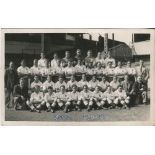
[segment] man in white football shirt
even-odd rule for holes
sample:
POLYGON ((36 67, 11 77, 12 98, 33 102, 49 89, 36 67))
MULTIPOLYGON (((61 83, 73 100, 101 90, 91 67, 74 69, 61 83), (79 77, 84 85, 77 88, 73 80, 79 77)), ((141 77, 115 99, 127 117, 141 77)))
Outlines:
POLYGON ((116 106, 117 109, 117 107, 122 108, 128 108, 129 102, 129 98, 130 100, 129 96, 127 96, 126 92, 123 90, 121 85, 119 85, 118 88, 114 93, 115 98, 114 102, 116 106), (118 106, 121 105, 121 107, 118 106))
POLYGON ((62 67, 66 67, 69 61, 71 61, 72 63, 73 60, 70 55, 70 52, 68 51, 65 52, 65 57, 63 58, 61 62, 62 62, 62 67))
POLYGON ((64 77, 61 75, 60 75, 58 80, 55 84, 55 87, 54 88, 56 92, 59 92, 60 90, 61 85, 65 86, 65 89, 67 89, 67 85, 65 81, 64 82, 64 77))
POLYGON ((46 103, 47 111, 48 112, 52 112, 52 114, 55 110, 56 106, 55 102, 56 104, 56 96, 54 92, 53 93, 53 89, 50 85, 47 89, 49 91, 45 94, 44 99, 46 103))
POLYGON ((53 55, 53 59, 51 61, 51 68, 53 68, 57 67, 57 62, 59 59, 57 53, 54 53, 53 55))
POLYGON ((29 77, 30 71, 29 67, 26 66, 26 64, 25 60, 22 60, 21 62, 21 66, 17 68, 17 71, 19 78, 24 78, 26 85, 26 86, 30 87, 30 78, 29 77))
POLYGON ((115 68, 112 67, 112 62, 108 62, 107 66, 103 71, 103 75, 106 75, 110 80, 111 82, 111 80, 115 74, 115 68))
POLYGON ((78 93, 76 84, 73 84, 72 86, 72 90, 69 94, 68 92, 68 101, 70 105, 71 105, 73 109, 80 111, 80 104, 78 99, 79 95, 79 91, 78 93))
POLYGON ((52 74, 51 69, 49 65, 49 62, 47 60, 45 63, 45 67, 40 68, 40 74, 42 75, 42 79, 44 76, 44 80, 47 75, 51 75, 52 74))
POLYGON ((89 86, 88 85, 87 77, 85 73, 82 74, 82 79, 79 81, 77 85, 80 92, 82 90, 84 85, 85 85, 89 86))
POLYGON ((64 71, 67 79, 69 79, 72 74, 75 74, 75 68, 73 66, 71 61, 68 61, 67 67, 64 68, 64 71))
POLYGON ((112 90, 111 86, 108 86, 106 92, 105 90, 104 95, 105 99, 102 101, 105 101, 104 107, 106 108, 110 108, 110 109, 115 107, 114 102, 115 96, 112 90))
POLYGON ((74 58, 74 67, 78 62, 78 60, 82 60, 80 61, 83 62, 83 58, 81 52, 82 54, 81 49, 77 49, 76 52, 76 54, 74 58))
POLYGON ((55 84, 52 80, 52 78, 50 74, 49 76, 48 74, 47 79, 42 85, 42 88, 43 92, 47 92, 48 87, 51 86, 53 89, 55 84))
POLYGON ((37 75, 41 74, 40 73, 40 71, 38 65, 38 60, 36 59, 33 60, 33 65, 30 69, 30 73, 32 76, 37 75))
POLYGON ((86 66, 82 64, 82 60, 80 59, 77 60, 77 65, 75 67, 75 72, 78 77, 79 77, 84 73, 86 73, 86 66))
POLYGON ((87 55, 87 56, 84 61, 85 61, 85 65, 86 67, 90 67, 90 65, 94 66, 93 65, 95 59, 92 55, 92 51, 90 50, 88 50, 87 55))
POLYGON ((119 78, 120 82, 124 80, 124 75, 128 74, 127 73, 126 69, 123 67, 122 66, 122 62, 120 61, 118 61, 117 66, 115 69, 115 75, 119 78))
POLYGON ((129 61, 127 61, 127 64, 125 68, 127 73, 129 77, 129 81, 135 82, 136 78, 136 69, 132 67, 131 66, 131 62, 129 61))
POLYGON ((112 89, 112 91, 116 91, 117 90, 119 85, 120 85, 120 83, 117 78, 117 76, 114 76, 112 82, 111 80, 110 85, 112 89))
POLYGON ((106 79, 106 77, 104 76, 102 76, 102 80, 98 83, 99 88, 100 87, 102 92, 105 92, 107 88, 110 84, 106 79))
POLYGON ((104 68, 102 66, 101 62, 99 62, 95 65, 97 65, 93 72, 93 73, 97 75, 97 77, 101 79, 103 75, 104 68))
POLYGON ((56 66, 53 68, 51 68, 51 72, 53 75, 57 75, 58 76, 64 74, 64 71, 62 66, 61 65, 61 60, 59 58, 57 61, 57 66, 56 66))
POLYGON ((38 67, 41 68, 42 68, 46 67, 47 61, 47 59, 45 57, 45 53, 43 52, 41 52, 40 57, 41 55, 41 59, 39 59, 38 63, 38 67))
POLYGON ((88 87, 90 91, 94 91, 96 86, 98 86, 99 82, 96 77, 96 75, 93 75, 92 78, 88 83, 88 87))
POLYGON ((115 67, 116 66, 116 62, 114 58, 112 58, 110 53, 109 51, 107 58, 106 57, 105 61, 107 65, 110 61, 112 63, 112 67, 115 67))
POLYGON ((71 77, 70 81, 67 82, 68 88, 67 87, 68 91, 71 91, 72 90, 72 86, 75 85, 77 85, 77 82, 75 78, 75 74, 72 74, 71 77))
POLYGON ((59 108, 64 110, 65 113, 67 113, 69 109, 71 103, 68 101, 69 96, 65 89, 65 87, 66 86, 62 85, 60 87, 60 92, 56 93, 56 102, 59 108))
POLYGON ((26 66, 25 60, 22 60, 21 62, 21 66, 17 68, 18 75, 21 77, 21 76, 24 77, 22 76, 27 76, 29 73, 30 72, 29 67, 26 66))
POLYGON ((100 90, 100 87, 98 86, 96 86, 95 89, 91 94, 90 103, 90 107, 89 107, 90 109, 90 111, 95 104, 97 107, 97 109, 102 109, 104 104, 103 99, 103 94, 100 90))
POLYGON ((90 99, 92 95, 91 93, 93 92, 89 91, 89 90, 87 85, 84 85, 83 87, 83 91, 80 92, 79 99, 82 103, 84 106, 85 108, 86 106, 88 113, 90 111, 92 104, 92 102, 90 102, 90 99))
POLYGON ((42 85, 42 82, 40 81, 38 76, 36 74, 34 77, 34 80, 31 84, 31 89, 33 90, 37 84, 41 89, 42 85))
POLYGON ((98 65, 96 64, 100 62, 102 67, 104 67, 106 62, 105 63, 105 59, 103 59, 102 54, 103 53, 99 52, 98 51, 97 56, 95 59, 94 65, 98 65))
POLYGON ((34 90, 35 91, 31 94, 30 101, 28 101, 26 102, 28 106, 29 107, 31 112, 36 112, 40 113, 42 108, 45 104, 44 97, 43 96, 43 92, 40 92, 40 88, 39 85, 35 85, 34 90))

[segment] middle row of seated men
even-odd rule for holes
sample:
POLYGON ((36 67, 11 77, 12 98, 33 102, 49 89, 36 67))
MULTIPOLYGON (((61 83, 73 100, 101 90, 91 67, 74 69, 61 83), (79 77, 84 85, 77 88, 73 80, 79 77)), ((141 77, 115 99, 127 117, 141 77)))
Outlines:
MULTIPOLYGON (((96 86, 99 86, 102 92, 103 92, 108 88, 106 87, 110 85, 113 91, 115 91, 120 84, 122 83, 117 76, 113 76, 113 78, 111 82, 108 82, 106 77, 104 76, 102 76, 101 80, 98 80, 96 76, 97 75, 92 75, 91 80, 89 81, 87 80, 87 76, 86 74, 82 74, 82 77, 80 81, 77 81, 74 74, 72 74, 69 81, 67 83, 65 80, 63 75, 60 75, 57 82, 55 84, 52 80, 52 76, 50 75, 48 75, 46 81, 42 83, 39 79, 39 76, 35 75, 34 77, 34 81, 31 84, 31 89, 33 92, 33 88, 37 85, 40 87, 41 91, 46 92, 48 87, 51 86, 55 92, 59 92, 60 90, 60 86, 63 85, 65 86, 66 91, 71 91, 73 85, 77 85, 78 91, 80 91, 82 90, 84 85, 87 85, 90 91, 94 91, 96 86)), ((127 75, 125 75, 126 80, 128 80, 129 76, 127 75)))
POLYGON ((110 83, 106 80, 104 76, 102 78, 102 82, 97 81, 96 76, 93 76, 91 81, 87 82, 85 73, 82 76, 82 80, 78 82, 75 79, 74 75, 71 76, 71 80, 66 84, 64 81, 62 76, 59 77, 59 81, 54 84, 51 80, 50 74, 47 79, 43 84, 39 81, 38 76, 34 76, 35 80, 31 85, 32 92, 29 98, 28 89, 25 85, 25 80, 21 77, 19 85, 16 85, 14 89, 14 97, 15 109, 19 109, 25 105, 29 107, 31 111, 41 112, 40 111, 45 105, 48 111, 54 112, 57 108, 64 109, 65 113, 72 109, 76 109, 80 111, 82 107, 86 107, 89 112, 93 107, 102 108, 128 108, 131 100, 134 95, 140 95, 145 103, 146 101, 146 86, 142 83, 142 79, 139 75, 134 85, 130 85, 130 89, 128 86, 128 75, 125 75, 125 80, 120 83, 115 75, 110 83), (26 91, 20 91, 22 87, 26 91))

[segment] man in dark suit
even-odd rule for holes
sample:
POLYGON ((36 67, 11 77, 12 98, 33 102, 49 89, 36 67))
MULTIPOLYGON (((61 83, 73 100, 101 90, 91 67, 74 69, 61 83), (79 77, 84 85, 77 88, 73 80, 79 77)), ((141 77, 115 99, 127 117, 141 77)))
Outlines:
POLYGON ((121 84, 127 95, 128 96, 130 97, 130 101, 129 106, 130 107, 134 105, 134 101, 135 97, 133 91, 133 87, 134 83, 131 81, 130 80, 128 75, 125 75, 124 77, 124 81, 121 82, 121 84))
POLYGON ((138 80, 134 83, 133 88, 133 94, 134 94, 136 98, 135 102, 137 105, 140 104, 147 104, 147 87, 145 81, 144 83, 141 76, 138 76, 137 79, 138 80))
POLYGON ((14 63, 12 61, 9 63, 9 67, 6 69, 5 74, 5 86, 6 98, 6 102, 8 109, 10 105, 11 103, 12 105, 12 98, 13 90, 14 86, 18 83, 18 75, 16 69, 15 71, 14 63))
POLYGON ((21 77, 19 84, 14 86, 13 97, 14 95, 14 103, 15 107, 14 105, 15 110, 21 110, 26 108, 26 101, 27 101, 29 97, 28 92, 28 88, 25 84, 25 80, 22 78, 21 77))

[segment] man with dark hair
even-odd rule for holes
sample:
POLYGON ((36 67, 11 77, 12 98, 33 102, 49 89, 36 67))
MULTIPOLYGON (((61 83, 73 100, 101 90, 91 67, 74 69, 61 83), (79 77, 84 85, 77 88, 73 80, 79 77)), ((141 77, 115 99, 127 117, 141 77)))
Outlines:
POLYGON ((59 92, 60 91, 60 87, 63 85, 65 88, 66 89, 67 89, 67 85, 65 81, 64 80, 64 76, 62 75, 60 75, 58 80, 55 84, 54 88, 56 92, 59 92))
POLYGON ((34 78, 34 80, 31 84, 31 89, 33 90, 36 85, 39 85, 37 86, 42 87, 42 83, 39 79, 39 76, 35 75, 34 78))
POLYGON ((147 85, 149 76, 149 72, 148 68, 145 67, 144 62, 145 61, 141 60, 139 62, 139 66, 137 67, 136 68, 137 79, 140 75, 141 77, 141 79, 146 86, 146 90, 147 89, 147 85))
POLYGON ((70 52, 68 51, 65 52, 65 56, 62 60, 62 63, 63 67, 66 67, 69 61, 73 62, 71 61, 73 61, 70 55, 70 52))
POLYGON ((89 50, 88 49, 87 56, 85 59, 85 63, 86 67, 89 67, 91 63, 93 66, 94 61, 95 63, 95 59, 92 55, 92 51, 90 50, 89 50))
POLYGON ((41 87, 42 87, 43 92, 46 93, 48 91, 48 87, 51 86, 53 89, 55 84, 52 80, 52 79, 51 75, 48 75, 45 82, 43 83, 41 87))
POLYGON ((69 109, 71 103, 69 101, 68 103, 68 98, 69 98, 68 94, 65 89, 65 87, 66 86, 62 85, 60 87, 60 92, 56 93, 56 102, 54 104, 55 107, 57 103, 58 108, 63 109, 65 113, 67 113, 69 109))
POLYGON ((98 83, 100 84, 98 84, 101 89, 102 92, 105 92, 107 88, 110 84, 106 79, 106 77, 104 76, 102 76, 102 80, 98 83))
POLYGON ((125 75, 124 77, 124 81, 121 82, 121 84, 123 88, 123 91, 124 89, 128 97, 129 95, 130 99, 129 107, 134 105, 134 100, 133 89, 133 85, 134 83, 129 79, 129 75, 125 75))
POLYGON ((25 84, 25 82, 23 78, 21 78, 19 84, 20 85, 15 85, 13 94, 14 98, 14 106, 15 110, 22 110, 26 109, 26 101, 27 101, 29 97, 28 92, 28 88, 25 84))
POLYGON ((45 57, 45 53, 43 52, 42 51, 40 55, 41 57, 38 62, 38 66, 39 68, 43 68, 46 67, 47 59, 45 57))
POLYGON ((112 91, 116 91, 117 90, 119 85, 120 85, 120 81, 119 83, 117 76, 113 76, 113 79, 110 83, 110 85, 112 89, 112 91))
POLYGON ((31 112, 36 112, 40 113, 42 108, 45 104, 43 93, 43 92, 40 91, 40 86, 39 85, 35 85, 34 90, 35 91, 31 94, 30 101, 28 100, 26 103, 28 107, 29 107, 31 112))
POLYGON ((18 75, 21 77, 25 77, 23 78, 27 77, 30 72, 30 70, 26 65, 26 64, 25 60, 22 60, 21 62, 21 66, 17 68, 18 75))
POLYGON ((80 110, 80 104, 78 104, 79 102, 78 98, 79 94, 79 92, 77 90, 77 86, 78 85, 74 84, 72 86, 72 90, 69 94, 68 92, 68 101, 70 106, 71 104, 71 107, 77 110, 80 110))
POLYGON ((81 53, 81 49, 77 49, 76 52, 76 54, 74 58, 74 65, 76 65, 79 59, 82 63, 83 59, 81 53))
POLYGON ((95 89, 95 87, 99 85, 99 81, 97 79, 95 73, 92 77, 92 78, 88 83, 88 87, 90 91, 94 91, 95 89))
POLYGON ((99 79, 101 79, 103 75, 103 72, 104 68, 102 66, 101 62, 97 62, 96 64, 96 68, 95 66, 93 73, 96 74, 99 79))
POLYGON ((103 94, 100 90, 100 87, 98 86, 96 86, 94 91, 92 92, 90 100, 90 111, 95 104, 97 107, 97 109, 99 109, 103 108, 104 103, 103 98, 103 94))
POLYGON ((103 71, 103 75, 105 75, 109 77, 109 83, 113 78, 113 77, 115 74, 115 68, 112 67, 112 62, 108 62, 106 67, 103 71))
POLYGON ((57 63, 57 62, 59 59, 57 53, 54 53, 53 55, 53 59, 51 61, 51 67, 52 69, 58 66, 57 63))
POLYGON ((96 56, 94 64, 96 66, 99 62, 101 65, 101 67, 105 67, 105 59, 103 57, 101 52, 98 52, 97 54, 97 58, 96 56))
POLYGON ((129 77, 129 81, 135 82, 136 76, 136 69, 135 68, 131 66, 131 62, 129 61, 127 61, 127 64, 125 68, 129 77))
POLYGON ((128 74, 127 73, 126 69, 123 67, 122 68, 122 63, 123 62, 119 61, 117 62, 117 66, 114 71, 116 76, 117 76, 120 82, 124 80, 124 75, 128 74))
POLYGON ((49 91, 45 94, 44 99, 46 103, 47 111, 48 112, 52 111, 51 112, 53 113, 55 109, 56 103, 55 105, 56 99, 54 91, 53 93, 53 89, 50 85, 47 89, 49 91))
POLYGON ((79 98, 78 105, 82 104, 85 108, 86 107, 88 112, 89 112, 92 106, 92 102, 90 102, 91 96, 92 96, 92 92, 90 91, 89 90, 87 85, 85 85, 84 84, 83 89, 79 94, 79 98))
POLYGON ((114 93, 115 98, 114 101, 116 109, 117 108, 121 108, 119 109, 124 108, 124 109, 128 108, 129 104, 130 97, 128 96, 127 95, 125 91, 125 89, 124 91, 121 85, 119 85, 118 88, 114 93))
POLYGON ((12 97, 14 87, 18 82, 18 75, 16 70, 15 69, 14 64, 12 61, 9 63, 9 67, 6 69, 5 74, 5 81, 6 95, 6 99, 7 107, 9 108, 12 97))
POLYGON ((70 79, 70 76, 73 74, 75 74, 75 66, 74 68, 71 61, 68 61, 67 65, 64 69, 64 73, 65 73, 67 79, 70 79))
POLYGON ((40 71, 38 65, 38 60, 36 59, 33 60, 33 65, 30 69, 30 73, 32 76, 37 75, 41 74, 40 73, 40 71))
POLYGON ((138 76, 136 81, 133 86, 133 94, 134 94, 136 98, 135 103, 135 104, 139 105, 137 104, 147 104, 147 90, 146 92, 147 88, 145 82, 144 83, 141 76, 138 76))
POLYGON ((61 65, 61 60, 59 58, 57 61, 57 65, 54 67, 52 68, 51 66, 51 74, 59 76, 59 75, 64 74, 64 69, 61 65))
POLYGON ((71 78, 67 83, 68 87, 68 91, 72 91, 72 87, 73 85, 77 85, 78 83, 75 78, 75 74, 73 74, 72 73, 71 78))
POLYGON ((84 73, 83 72, 81 80, 79 81, 77 85, 80 92, 81 91, 83 90, 83 86, 86 85, 88 86, 87 75, 84 73))
POLYGON ((108 51, 108 55, 106 59, 105 60, 105 61, 107 65, 110 61, 112 63, 112 67, 115 67, 116 66, 116 62, 114 58, 111 57, 111 53, 109 52, 108 51))
POLYGON ((84 66, 82 62, 79 58, 79 60, 77 60, 77 65, 75 67, 75 72, 78 74, 76 75, 81 75, 81 74, 86 72, 86 68, 85 65, 84 66))
POLYGON ((22 60, 21 62, 21 66, 17 68, 18 75, 20 78, 24 78, 25 82, 28 87, 30 86, 29 79, 30 70, 29 67, 26 66, 26 64, 25 60, 22 60))

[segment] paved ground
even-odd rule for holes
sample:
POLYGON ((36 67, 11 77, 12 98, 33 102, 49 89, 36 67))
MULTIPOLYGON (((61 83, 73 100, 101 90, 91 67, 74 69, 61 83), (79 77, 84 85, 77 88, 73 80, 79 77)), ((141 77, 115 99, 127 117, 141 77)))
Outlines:
POLYGON ((80 112, 74 111, 67 113, 67 114, 62 111, 58 111, 54 113, 48 113, 44 111, 40 112, 42 113, 37 113, 26 111, 16 111, 13 109, 6 109, 6 113, 5 117, 6 121, 144 121, 148 119, 149 119, 150 109, 150 105, 140 105, 136 107, 133 107, 129 110, 125 109, 119 110, 120 109, 101 110, 97 110, 89 112, 85 111, 87 110, 83 110, 80 112))

